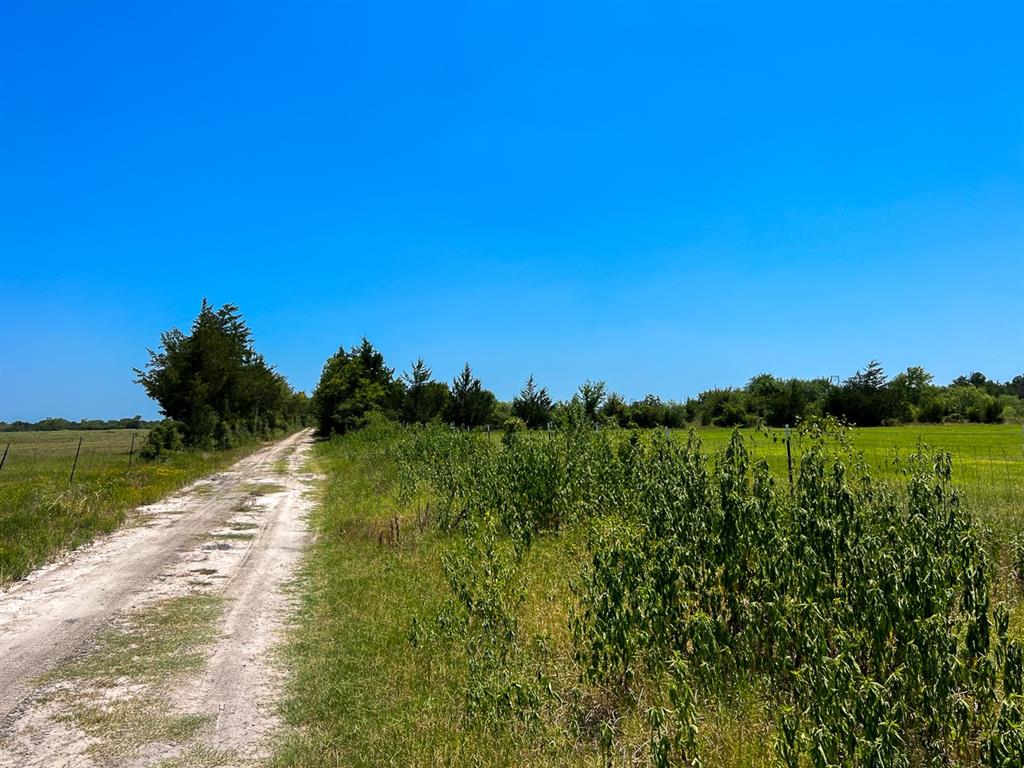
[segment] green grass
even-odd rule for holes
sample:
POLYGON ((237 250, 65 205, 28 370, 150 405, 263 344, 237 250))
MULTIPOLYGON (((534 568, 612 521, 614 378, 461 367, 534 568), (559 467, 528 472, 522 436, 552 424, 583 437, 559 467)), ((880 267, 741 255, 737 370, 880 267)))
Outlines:
POLYGON ((89 750, 97 757, 108 760, 112 758, 130 758, 136 756, 144 746, 155 743, 169 744, 180 744, 194 737, 210 718, 193 714, 180 715, 168 714, 164 703, 134 698, 104 704, 79 707, 72 715, 67 715, 61 718, 81 728, 86 734, 100 740, 99 744, 93 745, 89 750))
MULTIPOLYGON (((953 424, 947 425, 916 425, 893 427, 857 428, 850 431, 853 447, 862 453, 875 478, 894 478, 897 468, 896 457, 906 458, 919 444, 949 452, 953 459, 953 480, 963 491, 981 521, 1006 534, 1024 531, 1024 435, 1021 425, 953 424)), ((741 431, 754 455, 767 460, 780 480, 785 481, 787 463, 783 429, 764 432, 746 429, 741 431)), ((732 433, 730 428, 704 428, 696 430, 706 450, 713 451, 724 447, 732 433)), ((792 442, 794 470, 798 467, 804 439, 794 430, 792 442)), ((678 439, 685 439, 687 431, 679 430, 674 433, 678 439)))
POLYGON ((160 762, 155 768, 226 768, 230 766, 247 765, 248 761, 240 760, 237 754, 231 750, 223 750, 200 745, 189 748, 180 756, 160 762))
POLYGON ((210 534, 208 538, 212 540, 250 540, 255 538, 255 534, 250 532, 244 532, 233 531, 229 532, 210 534))
MULTIPOLYGON (((253 445, 221 452, 175 454, 165 461, 140 462, 137 455, 128 469, 132 430, 109 430, 82 432, 34 432, 12 433, 0 436, 0 453, 9 441, 11 446, 0 474, 0 585, 16 579, 63 551, 76 548, 100 534, 109 533, 122 524, 131 509, 155 501, 190 482, 226 466, 257 447, 253 445), (79 439, 83 441, 73 484, 69 482, 79 439)), ((136 452, 145 435, 141 429, 136 436, 136 452)))
MULTIPOLYGON (((400 504, 394 445, 359 434, 316 446, 313 469, 326 477, 322 498, 311 518, 317 537, 305 560, 300 580, 301 608, 286 654, 292 674, 283 713, 291 729, 273 761, 276 766, 477 765, 556 766, 603 765, 595 734, 585 734, 591 715, 607 705, 600 700, 561 699, 542 725, 527 730, 482 728, 467 718, 465 705, 466 657, 462 645, 440 639, 414 648, 410 640, 411 619, 430 620, 449 594, 441 560, 448 542, 431 526, 416 528, 417 508, 400 504), (396 513, 404 521, 400 546, 379 543, 396 513)), ((1003 533, 1023 528, 1024 469, 1019 426, 969 426, 855 429, 853 443, 881 476, 895 476, 894 455, 910 453, 920 441, 953 453, 955 477, 979 517, 1003 533)), ((542 641, 548 649, 547 667, 557 691, 577 689, 568 628, 570 575, 578 573, 582 532, 568 530, 540 538, 530 550, 524 567, 526 600, 519 613, 521 637, 542 641)), ((732 699, 701 702, 701 752, 717 767, 774 765, 773 724, 764 716, 765 691, 738 690, 732 699)), ((754 455, 768 459, 781 483, 786 483, 785 443, 751 430, 754 455)), ((617 724, 630 744, 642 746, 647 724, 636 714, 643 702, 617 724)), ((708 451, 723 447, 733 430, 707 429, 697 431, 708 451)), ((615 754, 615 764, 631 764, 631 753, 615 754)), ((798 463, 802 444, 794 437, 794 460, 798 463)))
POLYGON ((85 657, 62 666, 53 673, 52 678, 66 680, 83 679, 109 684, 121 678, 130 678, 144 682, 164 681, 173 676, 197 671, 203 668, 204 660, 199 649, 214 638, 215 623, 221 612, 222 598, 208 595, 190 595, 162 601, 135 615, 121 628, 106 631, 98 636, 93 647, 85 657))
MULTIPOLYGON (((511 736, 496 735, 475 727, 463 715, 464 658, 455 647, 415 652, 409 641, 412 616, 430 617, 448 594, 441 563, 444 540, 432 530, 418 531, 411 524, 399 547, 380 546, 379 534, 392 514, 411 512, 397 506, 393 494, 397 480, 396 464, 387 444, 376 445, 358 435, 317 446, 314 468, 328 477, 322 501, 311 519, 318 536, 305 561, 300 583, 303 595, 297 627, 286 653, 292 675, 283 714, 294 730, 279 749, 275 766, 420 766, 453 764, 506 765, 589 765, 588 755, 537 745, 525 754, 511 736)), ((559 614, 551 611, 550 595, 563 591, 557 566, 535 568, 534 631, 563 631, 559 614)), ((568 555, 553 542, 538 546, 531 557, 559 559, 568 555)))
POLYGON ((243 484, 239 489, 243 492, 256 496, 268 495, 282 492, 288 489, 280 484, 270 483, 243 484))

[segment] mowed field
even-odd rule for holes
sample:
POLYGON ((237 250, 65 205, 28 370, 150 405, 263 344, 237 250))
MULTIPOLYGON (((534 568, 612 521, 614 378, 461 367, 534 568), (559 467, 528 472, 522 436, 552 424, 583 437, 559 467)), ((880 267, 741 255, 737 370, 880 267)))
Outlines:
POLYGON ((99 430, 89 431, 14 432, 0 434, 0 456, 6 448, 7 456, 0 473, 0 585, 18 578, 63 551, 82 545, 98 534, 110 532, 119 526, 132 508, 152 502, 178 488, 228 464, 248 452, 252 447, 207 453, 182 453, 157 462, 139 461, 138 450, 145 438, 146 430, 99 430), (133 435, 136 450, 128 467, 133 435), (75 458, 81 440, 81 447, 76 467, 75 458))

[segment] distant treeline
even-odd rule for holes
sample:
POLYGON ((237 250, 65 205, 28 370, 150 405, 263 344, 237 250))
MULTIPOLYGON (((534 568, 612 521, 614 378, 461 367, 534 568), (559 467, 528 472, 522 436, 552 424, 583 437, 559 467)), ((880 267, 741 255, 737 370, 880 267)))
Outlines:
POLYGON ((828 379, 782 379, 767 373, 753 377, 744 387, 708 390, 682 402, 662 399, 654 394, 633 402, 610 390, 603 381, 586 381, 568 401, 557 402, 530 376, 512 402, 503 402, 483 386, 468 364, 451 383, 434 380, 430 369, 421 358, 399 377, 365 337, 359 346, 340 350, 328 360, 311 402, 313 418, 321 435, 345 432, 361 426, 370 418, 386 418, 407 423, 424 423, 437 420, 463 427, 539 428, 565 419, 574 410, 593 422, 629 427, 742 426, 781 426, 816 416, 831 415, 862 427, 917 422, 993 422, 1024 419, 1024 373, 1007 382, 994 381, 977 372, 957 378, 947 386, 935 385, 931 374, 920 367, 911 367, 890 379, 876 360, 841 382, 828 379))
POLYGON ((108 420, 85 419, 75 422, 60 418, 47 418, 36 422, 16 421, 8 423, 0 421, 0 432, 56 431, 67 430, 100 430, 123 429, 149 429, 160 423, 159 421, 148 421, 137 415, 133 417, 108 420))
POLYGON ((664 401, 654 395, 630 402, 614 393, 603 399, 598 409, 599 416, 623 426, 768 426, 779 427, 812 417, 830 415, 859 426, 874 426, 910 423, 977 422, 989 423, 1024 419, 1024 374, 1006 382, 993 381, 978 372, 958 377, 946 386, 935 385, 932 374, 920 367, 911 367, 889 379, 878 361, 871 361, 866 367, 841 381, 826 378, 804 379, 783 379, 768 373, 753 376, 744 387, 710 389, 682 402, 664 401))

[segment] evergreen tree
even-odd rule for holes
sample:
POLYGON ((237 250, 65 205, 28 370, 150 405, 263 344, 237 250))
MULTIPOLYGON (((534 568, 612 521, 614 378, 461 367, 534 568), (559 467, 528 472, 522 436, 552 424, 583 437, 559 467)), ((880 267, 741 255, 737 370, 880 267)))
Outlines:
POLYGON ((207 447, 228 447, 239 434, 263 435, 289 424, 294 394, 283 377, 272 369, 254 348, 251 334, 237 306, 226 304, 216 311, 205 299, 188 335, 175 328, 162 334, 159 351, 149 350, 150 359, 144 370, 135 369, 136 380, 157 403, 165 416, 182 424, 186 443, 190 446, 207 447))
POLYGON ((442 382, 433 381, 431 370, 420 357, 412 366, 410 372, 403 374, 402 379, 405 385, 405 392, 402 410, 402 420, 407 423, 426 423, 443 414, 448 405, 451 396, 447 385, 442 382))
POLYGON ((897 416, 887 384, 887 377, 880 363, 873 359, 863 372, 859 370, 852 376, 845 380, 842 385, 831 392, 827 409, 831 414, 848 420, 860 426, 876 426, 897 416))
POLYGON ((446 420, 459 426, 476 427, 490 423, 497 400, 493 393, 482 388, 481 381, 473 376, 471 369, 467 361, 461 373, 453 382, 451 388, 451 399, 446 410, 446 420))
POLYGON ((531 374, 517 397, 513 399, 512 408, 513 414, 523 420, 528 427, 535 428, 543 426, 550 420, 553 404, 547 389, 543 387, 537 388, 533 375, 531 374))

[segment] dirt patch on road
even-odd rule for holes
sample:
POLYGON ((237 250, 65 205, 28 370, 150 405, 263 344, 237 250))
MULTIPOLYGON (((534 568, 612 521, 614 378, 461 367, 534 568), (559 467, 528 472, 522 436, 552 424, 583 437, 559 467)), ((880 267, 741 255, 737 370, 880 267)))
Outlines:
POLYGON ((127 528, 0 594, 0 766, 248 766, 268 755, 277 725, 276 703, 283 676, 272 655, 291 605, 286 589, 306 542, 311 476, 301 471, 312 439, 306 431, 267 448, 160 503, 139 511, 144 524, 127 528))

